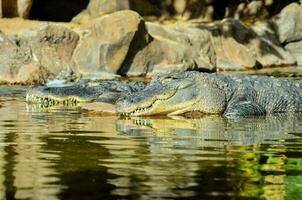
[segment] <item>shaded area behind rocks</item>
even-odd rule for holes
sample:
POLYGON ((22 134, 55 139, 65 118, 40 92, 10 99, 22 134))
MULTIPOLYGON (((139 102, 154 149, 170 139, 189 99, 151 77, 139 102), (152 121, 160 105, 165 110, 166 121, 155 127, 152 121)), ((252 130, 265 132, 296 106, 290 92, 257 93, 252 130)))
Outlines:
POLYGON ((253 0, 249 1, 235 0, 227 0, 223 1, 219 0, 63 0, 33 0, 1 0, 2 9, 1 16, 6 17, 17 17, 49 21, 70 21, 74 16, 77 22, 78 21, 95 18, 121 10, 129 9, 137 12, 148 19, 155 19, 159 20, 172 19, 181 19, 185 20, 192 19, 196 19, 209 21, 216 20, 220 20, 226 17, 229 17, 251 22, 261 19, 267 19, 280 12, 283 7, 293 2, 298 2, 298 0, 253 0))

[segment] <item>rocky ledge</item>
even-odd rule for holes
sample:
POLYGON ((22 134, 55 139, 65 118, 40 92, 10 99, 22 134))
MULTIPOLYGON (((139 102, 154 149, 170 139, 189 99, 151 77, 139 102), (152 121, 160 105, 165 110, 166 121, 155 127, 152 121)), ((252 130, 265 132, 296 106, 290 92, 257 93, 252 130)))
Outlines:
POLYGON ((156 73, 162 74, 189 70, 208 71, 244 70, 273 67, 302 65, 302 5, 298 3, 292 3, 287 6, 278 14, 272 18, 264 21, 259 21, 248 26, 238 19, 230 18, 208 23, 189 21, 173 21, 169 23, 148 22, 136 12, 131 10, 121 10, 93 18, 89 15, 89 20, 83 20, 87 14, 87 9, 72 22, 62 23, 26 20, 18 18, 8 19, 4 18, 0 19, 0 84, 25 84, 42 83, 50 79, 54 79, 101 78, 118 75, 125 76, 150 76, 156 73), (76 23, 78 19, 82 23, 76 23))

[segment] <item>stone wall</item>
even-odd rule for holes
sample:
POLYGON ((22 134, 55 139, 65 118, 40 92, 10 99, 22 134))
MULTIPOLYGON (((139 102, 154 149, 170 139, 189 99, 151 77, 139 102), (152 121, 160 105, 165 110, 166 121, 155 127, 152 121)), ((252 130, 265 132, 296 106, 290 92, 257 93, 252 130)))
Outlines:
POLYGON ((80 78, 102 78, 110 76, 149 76, 189 70, 209 71, 243 70, 282 66, 302 65, 301 43, 302 39, 302 6, 298 3, 293 3, 287 6, 278 14, 272 18, 264 21, 259 21, 247 25, 238 19, 230 18, 208 23, 204 23, 193 21, 169 21, 165 23, 149 22, 137 12, 125 9, 132 4, 118 4, 118 0, 109 2, 108 7, 102 7, 103 13, 98 17, 98 5, 93 3, 107 2, 104 0, 96 2, 92 0, 85 11, 78 16, 76 22, 63 23, 23 20, 19 18, 9 19, 0 19, 0 83, 7 83, 12 84, 16 83, 25 84, 42 83, 50 79, 63 79, 72 80, 80 78))

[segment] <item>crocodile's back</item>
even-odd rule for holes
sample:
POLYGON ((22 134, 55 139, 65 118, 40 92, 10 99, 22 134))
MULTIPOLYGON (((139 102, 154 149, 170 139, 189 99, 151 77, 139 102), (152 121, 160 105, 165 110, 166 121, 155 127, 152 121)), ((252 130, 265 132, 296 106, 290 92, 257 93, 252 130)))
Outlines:
POLYGON ((260 77, 254 81, 254 87, 256 91, 257 95, 256 99, 258 103, 266 109, 267 113, 290 112, 302 112, 302 84, 286 80, 282 80, 275 78, 264 78, 260 77))
POLYGON ((259 109, 263 109, 263 112, 268 113, 297 112, 302 112, 302 84, 288 80, 284 80, 277 78, 263 76, 232 76, 232 82, 233 92, 231 101, 228 103, 233 104, 237 104, 241 101, 253 102, 255 105, 259 105, 259 109))

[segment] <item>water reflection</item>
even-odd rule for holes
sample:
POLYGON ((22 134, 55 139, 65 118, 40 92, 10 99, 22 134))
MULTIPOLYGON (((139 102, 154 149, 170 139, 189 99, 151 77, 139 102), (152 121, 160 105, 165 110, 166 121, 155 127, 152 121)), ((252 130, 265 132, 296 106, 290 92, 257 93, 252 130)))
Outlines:
POLYGON ((0 199, 59 199, 179 199, 183 198, 194 199, 226 199, 243 198, 266 199, 302 199, 302 126, 301 122, 302 114, 281 116, 236 119, 230 120, 217 116, 205 116, 199 119, 169 118, 147 118, 121 119, 112 116, 108 117, 92 116, 82 114, 75 108, 44 110, 27 109, 22 97, 1 96, 0 117, 0 199))
MULTIPOLYGON (((149 136, 146 137, 150 150, 147 157, 158 171, 165 175, 165 178, 161 177, 157 179, 165 180, 161 186, 161 181, 153 181, 162 188, 166 185, 165 181, 175 185, 170 185, 170 189, 175 190, 179 190, 184 184, 179 178, 178 181, 169 181, 170 178, 176 175, 182 177, 189 177, 194 178, 188 182, 194 187, 195 196, 210 197, 224 196, 256 197, 277 198, 283 197, 280 193, 284 192, 284 186, 285 182, 279 182, 285 178, 285 166, 286 154, 288 150, 285 144, 292 144, 292 141, 300 139, 294 131, 301 130, 301 115, 293 115, 291 116, 279 116, 252 118, 247 118, 230 120, 216 116, 205 116, 199 119, 183 119, 179 118, 173 119, 166 118, 162 119, 151 119, 118 120, 118 125, 119 131, 125 134, 129 134, 133 137, 138 137, 149 132, 149 136), (162 160, 156 162, 159 155, 163 156, 162 160), (275 175, 270 175, 264 176, 268 171, 275 175), (161 162, 166 159, 169 164, 161 162), (280 175, 273 173, 281 171, 280 175), (271 160, 276 160, 272 165, 271 160)), ((118 152, 111 158, 120 160, 118 152)), ((131 165, 124 168, 131 170, 131 165)), ((149 168, 144 173, 149 175, 149 168)), ((157 174, 152 174, 154 180, 157 174)), ((186 186, 191 190, 192 186, 186 186)))

